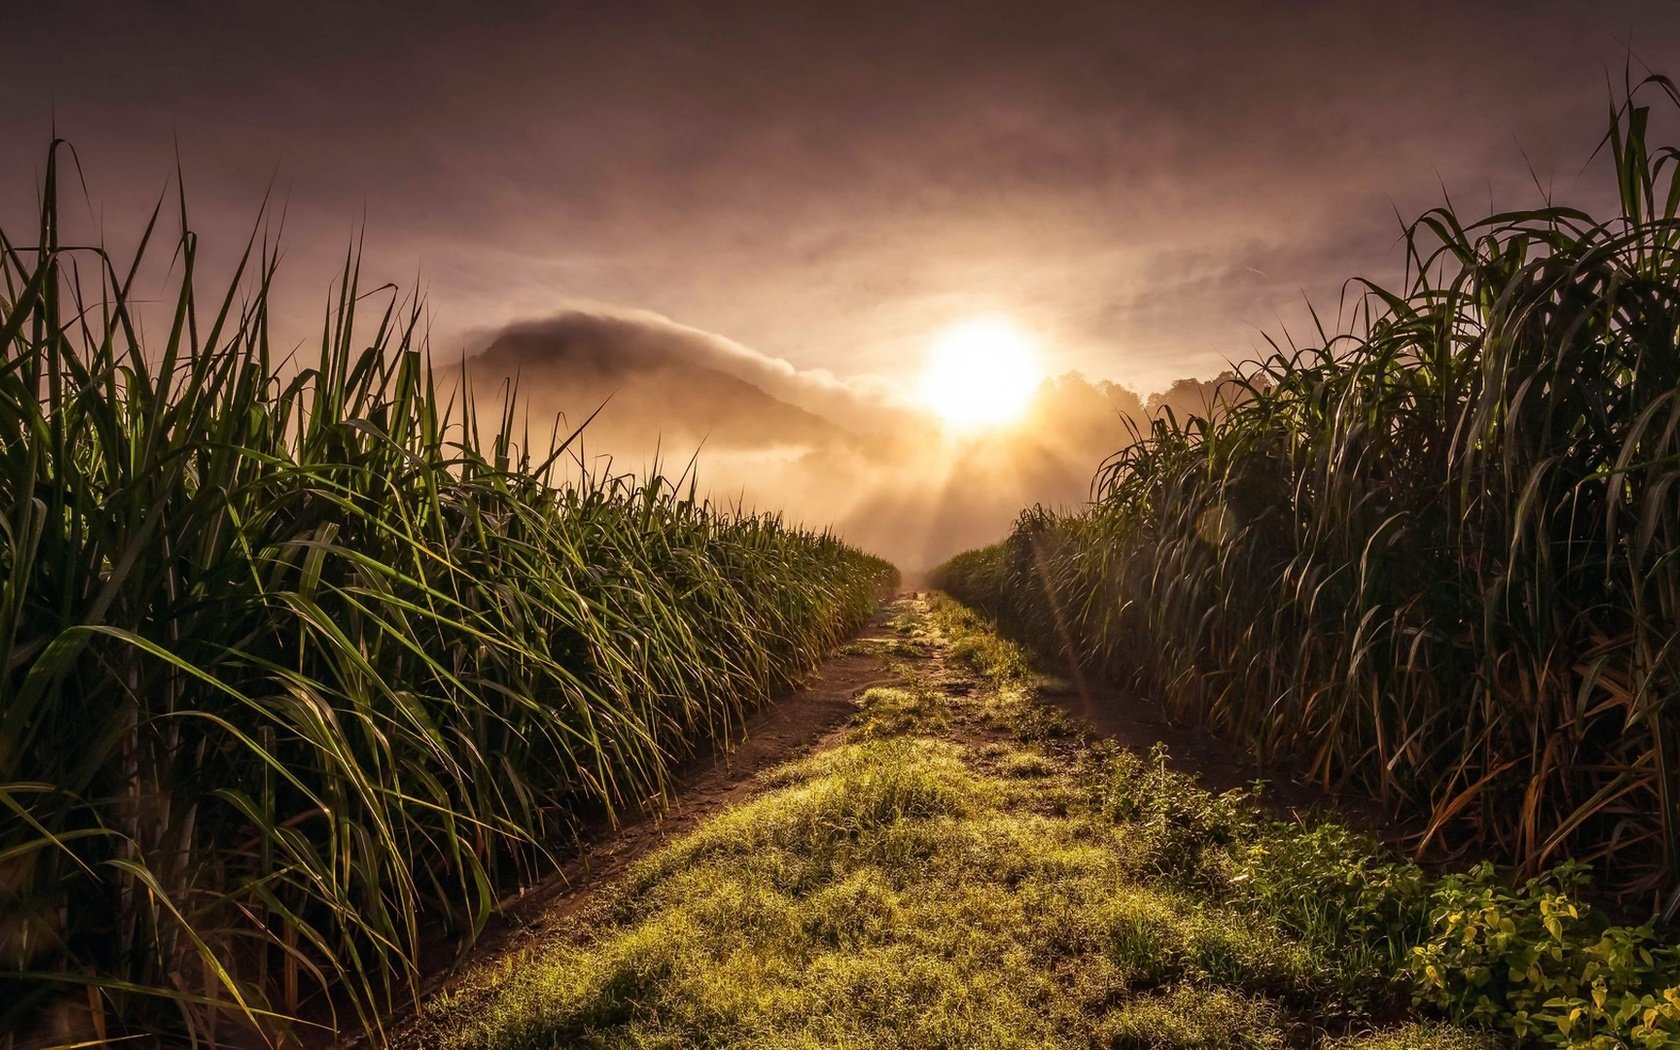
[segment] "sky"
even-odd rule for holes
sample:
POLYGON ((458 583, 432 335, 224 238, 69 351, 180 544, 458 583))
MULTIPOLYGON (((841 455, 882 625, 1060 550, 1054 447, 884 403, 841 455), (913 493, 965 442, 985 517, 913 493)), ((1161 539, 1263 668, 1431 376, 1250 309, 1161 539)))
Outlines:
POLYGON ((730 360, 809 381, 776 397, 866 431, 875 409, 908 391, 939 332, 976 316, 1007 316, 1039 346, 1048 372, 1075 371, 1146 395, 1184 377, 1209 377, 1275 338, 1308 338, 1307 302, 1333 323, 1345 279, 1396 275, 1400 221, 1450 197, 1471 210, 1533 203, 1541 187, 1570 203, 1602 204, 1606 185, 1586 166, 1625 66, 1680 74, 1680 5, 1671 0, 1292 3, 912 2, 286 3, 0 0, 8 35, 0 40, 0 227, 26 229, 53 130, 74 143, 87 181, 87 222, 116 244, 132 236, 180 163, 200 240, 215 259, 238 251, 267 192, 286 223, 277 325, 307 340, 348 244, 362 236, 364 276, 424 288, 438 355, 482 350, 510 326, 581 317, 637 320, 739 353, 730 360))

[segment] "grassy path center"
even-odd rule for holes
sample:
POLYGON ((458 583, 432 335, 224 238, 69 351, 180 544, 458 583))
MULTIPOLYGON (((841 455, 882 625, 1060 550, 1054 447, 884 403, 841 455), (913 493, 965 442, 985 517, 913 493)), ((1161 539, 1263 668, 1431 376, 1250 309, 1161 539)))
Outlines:
POLYGON ((1091 738, 1035 696, 1037 679, 1022 654, 952 602, 901 598, 890 631, 852 643, 848 654, 878 661, 883 682, 857 691, 850 720, 810 755, 763 772, 725 808, 599 887, 529 945, 476 967, 431 1001, 406 1037, 415 1044, 461 1047, 1465 1047, 1481 1045, 1461 1032, 1407 1023, 1393 989, 1371 980, 1365 960, 1336 957, 1294 937, 1231 891, 1233 829, 1260 819, 1240 795, 1211 795, 1161 763, 1091 738))

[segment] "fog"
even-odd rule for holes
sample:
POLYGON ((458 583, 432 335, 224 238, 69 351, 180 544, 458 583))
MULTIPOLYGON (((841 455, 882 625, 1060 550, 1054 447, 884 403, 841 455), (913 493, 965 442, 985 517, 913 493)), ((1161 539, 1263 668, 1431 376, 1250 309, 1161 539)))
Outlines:
POLYGON ((1181 415, 1205 411, 1211 384, 1188 378, 1150 396, 1072 372, 1044 379, 1019 422, 974 434, 953 434, 903 392, 886 385, 803 370, 728 339, 644 311, 572 310, 483 334, 464 360, 468 378, 485 416, 497 416, 510 388, 515 392, 516 431, 539 452, 583 426, 570 452, 589 469, 682 476, 696 471, 699 491, 715 502, 778 513, 812 528, 827 528, 915 574, 962 550, 1000 539, 1021 509, 1037 504, 1066 508, 1087 501, 1094 470, 1165 405, 1181 415))
POLYGON ((1492 212, 1550 199, 1600 211, 1615 198, 1606 154, 1589 164, 1618 84, 1680 53, 1680 6, 1647 0, 1416 0, 1400 19, 1376 0, 1315 0, 1297 5, 982 1, 813 4, 628 0, 619 3, 233 4, 208 0, 54 0, 7 18, 8 101, 0 125, 0 230, 32 231, 47 145, 60 135, 74 144, 73 209, 93 227, 88 243, 130 244, 176 172, 186 181, 202 276, 231 266, 267 199, 287 258, 267 304, 276 347, 308 346, 333 272, 354 240, 369 282, 422 287, 439 360, 470 352, 480 397, 517 375, 535 442, 602 409, 580 443, 585 458, 639 471, 657 455, 678 472, 695 452, 709 494, 827 526, 912 568, 1000 535, 1023 505, 1079 503, 1095 468, 1175 377, 1208 377, 1265 347, 1259 333, 1311 332, 1310 302, 1330 314, 1353 274, 1391 285, 1401 277, 1400 223, 1450 195, 1468 210, 1492 212), (972 317, 1005 314, 1042 342, 1056 370, 1079 369, 1043 388, 1025 426, 969 440, 952 438, 904 395, 934 334, 972 317))

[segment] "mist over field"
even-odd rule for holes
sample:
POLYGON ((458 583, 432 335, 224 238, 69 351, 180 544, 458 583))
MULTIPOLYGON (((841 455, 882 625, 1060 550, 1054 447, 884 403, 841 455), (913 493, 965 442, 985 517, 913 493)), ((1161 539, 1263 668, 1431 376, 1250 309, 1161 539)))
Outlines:
POLYGON ((230 3, 225 0, 0 0, 0 994, 0 1050, 105 1046, 431 1050, 799 1046, 1181 1050, 1680 1050, 1680 72, 1680 0, 1209 0, 972 0, 230 3))
POLYGON ((1087 501, 1094 469, 1165 406, 1180 416, 1205 412, 1213 382, 1185 378, 1163 392, 1144 394, 1072 371, 1043 379, 1022 418, 1012 425, 968 434, 950 432, 907 392, 881 383, 800 369, 725 338, 644 311, 572 310, 541 320, 516 323, 483 337, 464 359, 474 398, 499 405, 511 380, 521 403, 521 428, 537 448, 586 424, 573 448, 586 467, 643 473, 657 458, 668 473, 679 473, 692 462, 702 492, 714 500, 774 512, 815 527, 831 524, 845 538, 915 573, 961 550, 999 538, 1025 505, 1071 507, 1087 501))

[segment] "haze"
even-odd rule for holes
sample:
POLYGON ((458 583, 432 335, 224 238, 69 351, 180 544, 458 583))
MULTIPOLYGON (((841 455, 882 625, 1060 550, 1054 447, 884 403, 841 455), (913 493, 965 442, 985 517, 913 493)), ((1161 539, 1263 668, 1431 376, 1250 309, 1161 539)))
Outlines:
POLYGON ((88 224, 121 248, 181 163, 202 241, 224 262, 243 243, 270 182, 286 220, 278 328, 297 344, 313 337, 329 279, 364 224, 366 278, 425 286, 439 361, 468 356, 479 392, 516 373, 535 416, 577 419, 607 401, 584 447, 638 469, 658 450, 678 470, 699 447, 701 475, 712 494, 826 524, 912 568, 1000 534, 1021 505, 1078 502, 1095 467, 1178 379, 1209 379, 1271 337, 1314 340, 1303 304, 1315 303, 1333 327, 1345 278, 1395 276, 1399 222, 1442 199, 1500 207, 1540 196, 1595 206, 1582 174, 1622 72, 1680 53, 1676 6, 1648 2, 1412 3, 1402 21, 1388 4, 690 4, 267 5, 85 2, 5 6, 8 106, 0 116, 0 225, 25 231, 52 131, 75 143, 88 178, 88 224), (1035 342, 1051 377, 1020 427, 949 438, 914 395, 939 332, 993 315, 1008 318, 1035 342))

